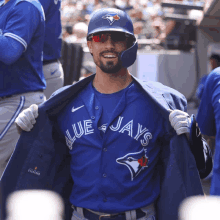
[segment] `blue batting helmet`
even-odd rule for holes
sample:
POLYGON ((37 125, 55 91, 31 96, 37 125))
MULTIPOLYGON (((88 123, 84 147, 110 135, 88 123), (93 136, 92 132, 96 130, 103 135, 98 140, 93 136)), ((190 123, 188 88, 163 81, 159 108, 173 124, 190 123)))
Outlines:
POLYGON ((134 35, 133 29, 133 25, 131 20, 127 13, 121 10, 113 8, 103 8, 105 9, 100 9, 94 12, 91 17, 88 27, 87 39, 93 34, 98 32, 107 31, 117 31, 127 33, 133 40, 132 46, 130 47, 126 50, 121 53, 120 58, 124 67, 128 67, 132 65, 135 61, 136 59, 138 46, 137 41, 134 35))

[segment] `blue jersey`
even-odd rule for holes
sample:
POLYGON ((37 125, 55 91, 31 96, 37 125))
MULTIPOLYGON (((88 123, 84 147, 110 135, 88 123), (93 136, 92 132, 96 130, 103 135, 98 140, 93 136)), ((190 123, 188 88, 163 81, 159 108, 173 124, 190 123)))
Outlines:
POLYGON ((23 52, 21 56, 12 64, 8 65, 0 61, 0 97, 34 91, 42 90, 46 88, 46 82, 44 78, 42 67, 42 57, 44 34, 44 14, 41 4, 36 0, 11 0, 0 8, 0 34, 8 38, 12 38, 18 42, 23 46, 23 52))
POLYGON ((196 94, 197 98, 201 99, 202 97, 203 92, 204 90, 204 86, 208 75, 203 76, 201 79, 200 79, 198 87, 196 91, 196 94))
MULTIPOLYGON (((107 122, 110 120, 111 116, 116 108, 119 103, 120 105, 120 100, 125 91, 126 90, 122 90, 111 94, 103 94, 99 92, 92 86, 93 90, 93 91, 95 94, 96 99, 99 100, 100 105, 101 103, 101 108, 102 110, 100 119, 98 122, 98 128, 100 131, 100 135, 101 133, 102 137, 105 132, 107 127, 107 122)), ((128 88, 131 86, 133 85, 129 85, 128 88)))
POLYGON ((112 114, 102 117, 105 102, 107 101, 111 102, 110 97, 105 101, 100 99, 96 96, 90 83, 71 103, 67 105, 57 119, 57 126, 60 130, 61 137, 66 143, 70 150, 71 158, 71 174, 74 181, 74 186, 70 197, 70 201, 73 205, 90 209, 106 213, 116 213, 143 207, 150 204, 156 200, 160 192, 160 178, 155 168, 160 150, 160 143, 166 136, 164 125, 163 117, 157 112, 155 104, 140 90, 135 83, 125 89, 118 99, 118 103, 112 103, 116 107, 112 110, 112 114))
POLYGON ((57 59, 61 57, 62 34, 61 19, 61 14, 60 10, 61 6, 61 0, 39 0, 42 5, 44 9, 46 19, 45 24, 45 31, 44 46, 43 51, 44 55, 44 61, 52 60, 57 59))
POLYGON ((214 136, 216 137, 215 154, 213 172, 212 184, 211 187, 210 194, 215 195, 220 195, 220 122, 219 124, 220 118, 220 68, 217 68, 211 72, 208 76, 205 84, 203 93, 198 111, 197 117, 197 121, 201 131, 201 133, 210 136, 214 136))

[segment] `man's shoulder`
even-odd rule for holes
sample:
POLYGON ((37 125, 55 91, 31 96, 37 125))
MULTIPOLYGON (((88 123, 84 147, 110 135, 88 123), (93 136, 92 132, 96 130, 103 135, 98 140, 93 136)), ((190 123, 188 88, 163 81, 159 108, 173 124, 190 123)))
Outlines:
POLYGON ((220 67, 219 67, 215 69, 207 76, 206 82, 208 83, 208 84, 212 86, 213 84, 218 83, 220 82, 220 67))
POLYGON ((160 95, 166 94, 170 94, 178 97, 181 98, 185 99, 185 96, 181 93, 175 89, 174 89, 163 84, 159 82, 151 81, 146 81, 138 80, 138 81, 142 86, 145 89, 149 90, 149 89, 153 91, 153 93, 162 94, 160 95))
MULTIPOLYGON (((27 2, 33 5, 35 9, 36 8, 38 10, 43 19, 44 20, 45 20, 45 16, 43 8, 41 4, 38 0, 16 0, 15 3, 15 5, 21 5, 19 4, 27 2)), ((25 12, 30 11, 31 14, 31 11, 26 9, 25 7, 26 4, 22 4, 22 8, 23 6, 25 11, 26 10, 27 11, 25 12)))
POLYGON ((153 81, 149 81, 145 82, 146 81, 137 80, 142 87, 145 91, 147 93, 151 96, 158 101, 159 104, 172 109, 178 109, 186 111, 187 107, 187 101, 184 95, 176 90, 170 87, 163 85, 162 83, 153 81))

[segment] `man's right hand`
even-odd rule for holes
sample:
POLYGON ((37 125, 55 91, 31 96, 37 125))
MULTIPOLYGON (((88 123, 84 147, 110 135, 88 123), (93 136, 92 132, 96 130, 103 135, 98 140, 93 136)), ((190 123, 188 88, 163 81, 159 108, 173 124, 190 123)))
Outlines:
POLYGON ((38 106, 35 104, 32 105, 28 108, 21 112, 16 119, 15 122, 22 130, 26 131, 30 131, 33 127, 33 126, 36 122, 36 120, 35 120, 38 116, 38 106))

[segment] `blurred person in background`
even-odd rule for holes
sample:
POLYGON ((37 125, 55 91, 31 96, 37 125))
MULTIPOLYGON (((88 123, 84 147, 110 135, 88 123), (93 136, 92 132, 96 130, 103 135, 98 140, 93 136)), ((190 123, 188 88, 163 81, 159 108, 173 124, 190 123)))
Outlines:
MULTIPOLYGON (((134 29, 134 34, 137 40, 138 39, 146 39, 146 35, 144 34, 143 33, 143 29, 144 25, 143 22, 139 21, 137 21, 133 23, 134 29)), ((146 46, 144 44, 138 44, 138 49, 142 49, 146 46)))
POLYGON ((93 0, 91 3, 89 0, 89 3, 87 7, 87 8, 90 12, 91 15, 92 13, 93 12, 98 9, 100 9, 107 6, 108 5, 104 4, 101 0, 93 0))
POLYGON ((61 16, 60 10, 61 8, 61 1, 59 0, 39 0, 42 5, 44 9, 46 19, 45 26, 44 48, 43 49, 43 68, 44 76, 46 80, 46 88, 44 91, 44 93, 47 99, 51 96, 52 93, 63 86, 64 82, 64 75, 62 66, 59 60, 61 56, 62 37, 61 16))
MULTIPOLYGON (((202 96, 204 92, 204 90, 205 84, 207 80, 208 75, 209 74, 205 75, 201 78, 198 86, 196 92, 196 97, 198 98, 199 102, 201 102, 202 96)), ((220 67, 220 56, 217 54, 212 54, 209 58, 209 70, 212 71, 218 67, 220 67)), ((215 140, 215 136, 210 136, 203 134, 203 135, 209 145, 211 149, 213 154, 215 153, 215 144, 216 146, 215 140)), ((207 118, 209 118, 208 115, 207 118)))
POLYGON ((42 64, 43 56, 43 45, 45 33, 44 31, 45 25, 45 18, 42 6, 38 1, 30 0, 6 0, 0 2, 0 178, 14 149, 19 137, 18 131, 14 122, 20 112, 32 104, 39 104, 46 100, 43 91, 46 87, 46 82, 44 77, 42 64))
POLYGON ((76 0, 68 0, 63 2, 62 1, 61 8, 62 9, 61 12, 62 12, 61 15, 62 25, 64 26, 68 25, 72 25, 75 20, 78 13, 76 7, 76 0))
MULTIPOLYGON (((207 68, 211 71, 220 66, 220 55, 216 54, 212 54, 209 58, 209 63, 208 67, 210 68, 207 68)), ((209 74, 205 75, 201 78, 197 88, 196 95, 199 100, 201 100, 204 88, 205 83, 208 76, 208 75, 209 74)))
POLYGON ((66 29, 66 30, 63 35, 63 40, 67 42, 68 43, 72 43, 76 41, 76 35, 74 33, 73 26, 69 25, 67 26, 66 26, 65 30, 66 29), (66 28, 67 28, 69 29, 67 30, 66 28))
POLYGON ((140 32, 140 25, 142 22, 142 29, 140 38, 142 39, 145 38, 152 38, 153 28, 151 26, 151 22, 150 17, 146 13, 143 8, 140 7, 136 8, 135 8, 129 11, 129 14, 134 24, 136 23, 135 27, 136 26, 137 28, 137 25, 140 32), (137 23, 135 22, 139 22, 137 23))
POLYGON ((69 39, 67 38, 73 34, 73 30, 72 26, 68 25, 66 25, 63 29, 62 33, 63 33, 62 39, 64 40, 69 39))
POLYGON ((86 23, 84 22, 79 22, 75 23, 75 24, 72 29, 72 34, 65 38, 65 41, 68 43, 76 43, 85 44, 86 42, 86 37, 88 29, 88 27, 86 23))
POLYGON ((156 17, 152 23, 152 27, 154 30, 152 34, 152 38, 158 38, 163 31, 164 27, 164 24, 161 18, 157 17, 157 19, 156 17))
POLYGON ((75 33, 76 39, 75 43, 79 43, 84 44, 87 42, 86 38, 88 29, 88 25, 84 22, 79 22, 75 24, 73 30, 74 35, 75 33))
MULTIPOLYGON (((134 28, 134 32, 135 36, 137 39, 141 39, 143 34, 143 28, 144 24, 140 21, 137 21, 133 23, 134 28)), ((146 38, 146 36, 143 37, 146 38)))
POLYGON ((87 17, 90 13, 90 10, 89 12, 87 5, 88 7, 88 3, 84 2, 82 5, 82 10, 80 10, 80 15, 78 16, 82 18, 81 19, 80 21, 85 22, 87 22, 87 17))
POLYGON ((129 15, 129 11, 133 9, 134 8, 132 4, 131 6, 130 0, 123 0, 119 1, 115 1, 117 2, 115 3, 118 9, 122 10, 128 13, 129 15))
POLYGON ((212 172, 211 181, 210 195, 216 195, 220 196, 220 67, 217 67, 208 75, 205 81, 200 103, 197 114, 197 123, 201 130, 201 132, 209 142, 211 142, 212 151, 214 151, 214 164, 212 172))

